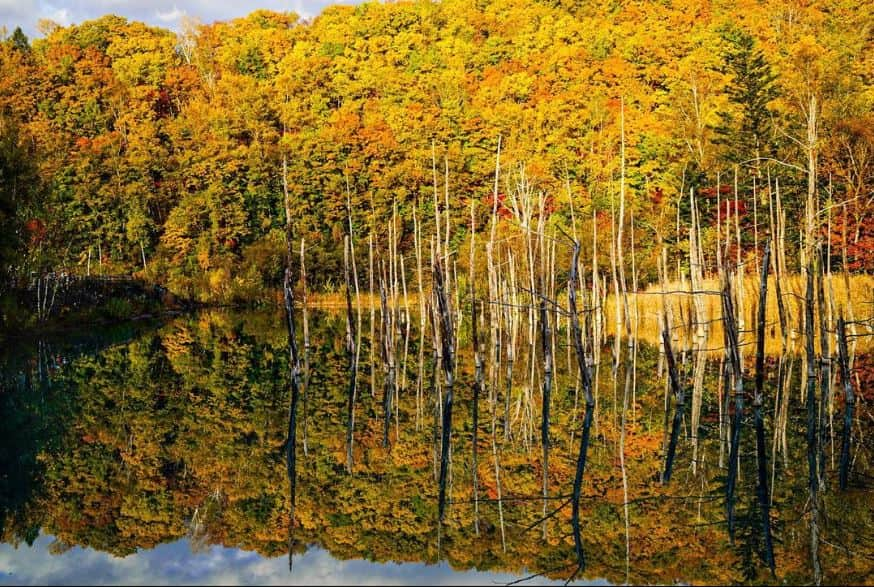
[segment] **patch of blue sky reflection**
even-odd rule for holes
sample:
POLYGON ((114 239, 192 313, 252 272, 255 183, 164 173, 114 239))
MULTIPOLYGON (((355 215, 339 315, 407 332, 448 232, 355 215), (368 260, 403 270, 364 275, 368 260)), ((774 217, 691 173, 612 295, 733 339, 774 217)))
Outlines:
MULTIPOLYGON (((410 563, 377 563, 360 560, 337 560, 322 548, 313 548, 294 558, 294 572, 289 574, 287 557, 265 558, 253 552, 215 546, 193 552, 188 540, 179 540, 121 558, 87 548, 74 547, 59 554, 50 553, 50 546, 54 540, 51 536, 41 535, 30 548, 24 543, 16 547, 0 543, 0 584, 150 584, 206 584, 221 585, 266 584, 331 585, 339 584, 376 585, 501 585, 520 578, 513 574, 476 571, 456 571, 446 561, 438 564, 410 563)), ((564 582, 537 577, 523 583, 527 585, 560 585, 564 582)), ((607 581, 599 580, 580 584, 607 585, 607 581)))

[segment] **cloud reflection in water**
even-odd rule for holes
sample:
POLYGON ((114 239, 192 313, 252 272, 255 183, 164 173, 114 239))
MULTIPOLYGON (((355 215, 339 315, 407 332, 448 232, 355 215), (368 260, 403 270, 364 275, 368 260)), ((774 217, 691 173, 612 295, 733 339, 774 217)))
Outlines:
MULTIPOLYGON (((0 544, 0 584, 212 584, 216 585, 273 584, 326 585, 330 584, 417 585, 501 585, 520 578, 512 574, 474 571, 456 571, 445 562, 430 565, 422 563, 378 563, 361 560, 338 561, 323 549, 314 547, 294 559, 294 574, 289 575, 287 557, 265 558, 256 553, 216 546, 193 553, 187 538, 122 558, 88 548, 74 547, 60 554, 52 554, 49 549, 55 538, 42 534, 30 548, 25 543, 16 548, 8 544, 0 544)), ((538 576, 523 585, 562 585, 561 581, 550 581, 538 576)), ((584 584, 607 585, 606 581, 601 580, 584 584)))

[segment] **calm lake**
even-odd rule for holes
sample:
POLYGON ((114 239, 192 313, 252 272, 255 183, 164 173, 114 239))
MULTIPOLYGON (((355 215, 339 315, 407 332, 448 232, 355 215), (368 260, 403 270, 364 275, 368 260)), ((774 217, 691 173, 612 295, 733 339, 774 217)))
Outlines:
MULTIPOLYGON (((823 407, 816 506, 810 492, 805 360, 801 351, 768 357, 763 411, 775 573, 768 568, 757 485, 757 448, 751 408, 743 416, 732 537, 728 529, 726 492, 730 405, 721 379, 725 355, 693 341, 676 341, 677 362, 686 397, 672 479, 660 482, 674 407, 663 356, 653 344, 622 345, 616 368, 609 338, 594 370, 597 406, 580 502, 579 522, 585 565, 578 569, 570 505, 584 404, 576 385, 565 323, 555 330, 555 375, 549 407, 548 452, 542 443, 543 381, 539 336, 523 326, 514 363, 486 364, 486 387, 473 402, 474 363, 469 325, 460 328, 445 519, 438 524, 441 389, 430 340, 420 342, 417 317, 397 338, 396 392, 387 394, 380 349, 369 345, 369 316, 364 315, 354 403, 349 401, 350 378, 344 313, 311 311, 302 390, 295 409, 295 442, 289 447, 289 361, 282 311, 206 311, 151 324, 140 323, 6 345, 0 357, 2 427, 0 433, 0 583, 242 583, 505 584, 528 578, 525 584, 692 583, 725 584, 813 583, 817 565, 826 584, 874 582, 874 413, 871 408, 874 358, 861 346, 853 352, 853 378, 858 400, 853 414, 848 489, 837 487, 845 407, 839 377, 831 381, 831 400, 823 407)), ((752 388, 753 349, 747 345, 744 360, 752 388)))

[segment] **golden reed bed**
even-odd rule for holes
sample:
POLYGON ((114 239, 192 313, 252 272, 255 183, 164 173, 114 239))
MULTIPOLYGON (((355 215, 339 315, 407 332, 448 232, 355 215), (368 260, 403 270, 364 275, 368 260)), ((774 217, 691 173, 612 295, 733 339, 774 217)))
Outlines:
MULTIPOLYGON (((702 281, 698 300, 703 312, 703 329, 689 325, 694 316, 696 304, 691 294, 689 282, 671 282, 664 288, 668 292, 663 298, 660 286, 654 285, 637 293, 629 293, 632 333, 642 341, 655 345, 661 344, 660 320, 666 300, 671 309, 674 341, 678 348, 702 348, 714 354, 722 353, 723 339, 719 280, 713 278, 702 281)), ((826 313, 831 330, 842 312, 847 321, 851 344, 857 352, 867 352, 874 348, 874 275, 858 274, 849 276, 849 289, 843 275, 835 274, 824 280, 826 295, 831 301, 826 313)), ((803 351, 803 318, 805 279, 798 274, 781 278, 781 285, 787 324, 787 352, 803 351)), ((738 311, 742 314, 740 324, 744 354, 753 352, 754 330, 759 293, 759 277, 747 273, 743 278, 743 302, 738 311)), ((773 356, 783 352, 774 276, 769 276, 766 314, 766 354, 773 356)), ((309 308, 342 312, 346 306, 345 291, 326 293, 310 293, 306 301, 309 308)), ((609 295, 605 302, 604 332, 610 337, 616 332, 615 314, 617 305, 614 295, 609 295)), ((361 309, 380 308, 380 297, 361 291, 361 309)), ((416 313, 419 307, 417 293, 408 294, 408 302, 411 312, 416 313)), ((819 355, 819 316, 815 320, 816 351, 819 355)), ((833 335, 829 340, 832 352, 837 352, 833 335)), ((626 337, 624 324, 620 328, 621 337, 626 337)), ((397 301, 403 306, 405 302, 402 294, 397 301)), ((352 304, 356 308, 356 299, 353 293, 352 304)))
MULTIPOLYGON (((632 330, 640 340, 654 344, 661 344, 660 319, 666 299, 673 315, 673 338, 678 348, 705 348, 716 354, 722 352, 723 342, 722 316, 719 280, 715 278, 702 281, 700 290, 708 292, 697 297, 703 312, 703 329, 689 323, 694 319, 696 305, 689 291, 689 282, 668 284, 665 289, 669 293, 662 297, 660 286, 652 286, 638 294, 628 293, 632 330)), ((853 275, 849 277, 849 289, 843 275, 835 274, 824 280, 826 298, 832 299, 825 313, 832 332, 839 315, 843 314, 848 323, 847 330, 851 343, 857 352, 868 352, 874 345, 874 275, 853 275)), ((803 351, 804 338, 803 333, 805 278, 797 274, 780 279, 787 324, 787 352, 803 351)), ((749 274, 743 277, 742 305, 738 309, 741 338, 745 354, 754 352, 756 314, 758 306, 760 278, 749 274)), ((783 352, 781 330, 774 277, 769 276, 766 315, 766 354, 773 356, 783 352)), ((605 329, 609 336, 615 333, 616 299, 611 294, 605 303, 606 317, 605 329)), ((819 316, 815 314, 815 345, 817 356, 820 352, 819 331, 819 316)), ((832 354, 836 353, 834 333, 829 339, 832 354)), ((625 337, 625 326, 621 325, 621 335, 625 337)))

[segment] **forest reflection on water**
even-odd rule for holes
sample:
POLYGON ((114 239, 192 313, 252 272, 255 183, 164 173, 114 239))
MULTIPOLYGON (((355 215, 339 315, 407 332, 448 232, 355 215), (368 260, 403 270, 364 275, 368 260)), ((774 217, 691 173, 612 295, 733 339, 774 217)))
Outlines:
MULTIPOLYGON (((476 478, 478 500, 474 500, 473 360, 466 328, 460 330, 447 508, 443 526, 438 526, 439 402, 432 386, 435 368, 429 342, 422 349, 415 330, 398 348, 397 396, 386 401, 378 348, 373 369, 365 336, 351 435, 344 317, 329 313, 311 313, 305 384, 296 412, 294 528, 287 465, 289 402, 286 338, 281 312, 207 312, 181 317, 155 327, 90 334, 84 341, 43 341, 8 349, 3 359, 0 531, 3 539, 0 561, 24 561, 34 547, 65 556, 81 547, 128 560, 184 543, 180 566, 195 565, 217 549, 235 549, 228 565, 254 555, 275 561, 294 553, 291 580, 304 579, 314 552, 326 551, 333 560, 443 564, 456 572, 491 571, 502 575, 456 575, 460 581, 507 582, 537 573, 561 582, 572 576, 576 561, 567 500, 573 480, 582 406, 568 372, 573 361, 558 329, 549 433, 550 449, 545 462, 540 431, 542 368, 521 343, 507 386, 507 364, 493 373, 478 402, 476 478)), ((755 438, 748 424, 742 436, 735 541, 728 539, 725 496, 728 410, 720 381, 721 357, 678 348, 681 377, 688 388, 687 407, 670 485, 660 484, 672 404, 658 347, 643 345, 625 349, 615 372, 607 349, 595 371, 598 403, 581 501, 581 531, 587 565, 576 578, 640 583, 734 583, 813 582, 813 558, 818 559, 825 583, 866 583, 874 574, 874 514, 868 503, 872 494, 871 397, 872 363, 869 355, 856 354, 854 377, 860 401, 855 413, 849 490, 840 492, 836 483, 843 409, 841 395, 835 392, 823 444, 824 482, 819 498, 818 548, 812 549, 802 354, 768 359, 765 415, 776 577, 764 562, 756 489, 755 438)), ((289 565, 271 567, 288 579, 289 565)), ((181 572, 178 582, 197 582, 181 572)), ((68 578, 81 569, 71 564, 68 578)))

